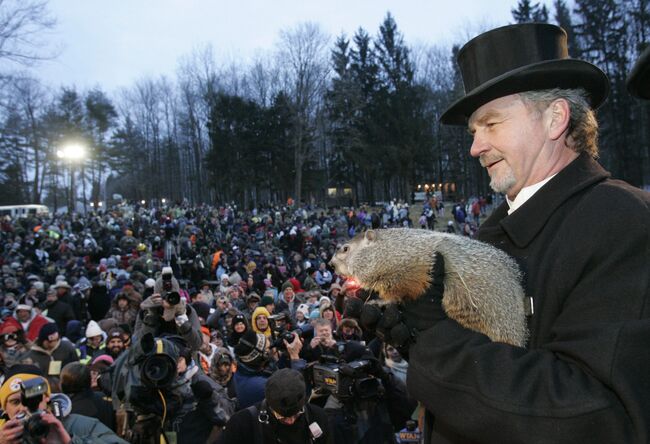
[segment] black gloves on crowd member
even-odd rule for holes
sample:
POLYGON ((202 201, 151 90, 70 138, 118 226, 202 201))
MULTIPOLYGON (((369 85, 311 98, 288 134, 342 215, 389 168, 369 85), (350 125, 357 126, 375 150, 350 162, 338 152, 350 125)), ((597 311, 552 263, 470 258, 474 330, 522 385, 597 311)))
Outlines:
POLYGON ((441 320, 447 317, 442 306, 442 299, 444 292, 444 257, 436 252, 434 265, 431 271, 432 283, 425 293, 416 299, 399 304, 390 304, 384 305, 368 304, 364 305, 361 316, 361 322, 364 328, 375 331, 378 337, 386 343, 394 345, 405 357, 408 351, 408 345, 415 341, 418 332, 433 326, 436 321, 441 320))

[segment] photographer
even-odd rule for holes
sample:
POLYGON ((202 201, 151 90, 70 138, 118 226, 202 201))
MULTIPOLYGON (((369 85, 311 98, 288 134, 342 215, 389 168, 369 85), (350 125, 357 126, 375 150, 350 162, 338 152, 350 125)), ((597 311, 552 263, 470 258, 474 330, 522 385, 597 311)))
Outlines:
POLYGON ((202 338, 200 330, 200 322, 195 310, 180 297, 178 281, 174 278, 171 267, 164 267, 161 275, 156 282, 154 288, 154 293, 141 304, 141 308, 136 320, 134 335, 137 339, 141 339, 145 334, 150 333, 155 337, 166 335, 177 335, 182 337, 193 352, 197 352, 202 344, 202 338))
POLYGON ((337 355, 336 342, 333 336, 331 321, 323 318, 318 318, 311 321, 314 328, 314 336, 302 352, 303 358, 308 362, 318 361, 322 355, 337 355))
POLYGON ((334 439, 337 444, 358 444, 393 443, 394 433, 401 429, 415 408, 415 404, 408 399, 405 386, 388 369, 383 367, 369 349, 356 340, 337 344, 336 355, 322 355, 320 361, 312 367, 312 378, 316 392, 329 394, 324 406, 333 424, 334 439))
POLYGON ((118 437, 107 427, 97 419, 75 414, 58 417, 54 415, 51 409, 51 399, 49 383, 43 377, 39 376, 36 368, 28 366, 20 366, 20 373, 15 373, 8 377, 0 388, 0 405, 5 413, 0 421, 0 444, 19 444, 29 439, 36 440, 42 435, 39 442, 52 443, 85 443, 126 444, 126 442, 118 437), (32 397, 25 389, 26 385, 36 385, 42 387, 41 392, 32 397))
POLYGON ((264 391, 264 400, 233 415, 220 437, 219 444, 242 444, 281 443, 292 444, 312 443, 316 444, 323 443, 334 444, 326 413, 318 406, 307 404, 306 384, 301 373, 292 369, 281 369, 276 372, 267 380, 264 391))
MULTIPOLYGON (((234 378, 240 408, 246 408, 262 400, 264 396, 264 387, 268 378, 277 369, 276 364, 271 357, 269 340, 262 334, 248 331, 241 338, 235 349, 235 353, 237 360, 237 368, 234 378)), ((283 337, 282 341, 292 369, 301 371, 305 369, 307 363, 299 357, 302 346, 302 342, 297 332, 292 332, 293 339, 290 343, 283 337)))

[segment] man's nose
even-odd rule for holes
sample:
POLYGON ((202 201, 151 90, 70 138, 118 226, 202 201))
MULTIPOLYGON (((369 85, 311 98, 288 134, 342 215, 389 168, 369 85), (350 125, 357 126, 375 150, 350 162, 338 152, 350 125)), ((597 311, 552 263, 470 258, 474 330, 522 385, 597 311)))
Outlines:
POLYGON ((476 158, 480 157, 480 155, 488 150, 489 146, 484 136, 481 135, 478 129, 473 136, 473 141, 470 150, 470 155, 476 158))

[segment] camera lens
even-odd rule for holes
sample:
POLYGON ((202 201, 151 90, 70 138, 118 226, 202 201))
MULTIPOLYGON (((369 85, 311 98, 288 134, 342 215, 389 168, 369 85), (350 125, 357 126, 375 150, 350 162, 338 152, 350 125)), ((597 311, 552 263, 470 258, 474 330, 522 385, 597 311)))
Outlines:
POLYGON ((142 367, 142 379, 149 386, 157 388, 165 387, 172 382, 176 375, 176 364, 172 358, 166 355, 157 354, 147 358, 142 367))
POLYGON ((176 305, 180 303, 180 294, 177 292, 170 292, 165 295, 164 299, 171 305, 176 305))
POLYGON ((48 435, 49 429, 49 425, 43 421, 40 414, 33 414, 29 419, 25 425, 25 428, 29 437, 37 439, 48 435))

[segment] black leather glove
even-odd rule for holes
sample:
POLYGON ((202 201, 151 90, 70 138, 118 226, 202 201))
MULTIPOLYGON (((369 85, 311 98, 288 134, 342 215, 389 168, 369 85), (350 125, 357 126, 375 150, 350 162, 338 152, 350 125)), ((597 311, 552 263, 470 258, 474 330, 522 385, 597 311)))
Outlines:
POLYGON ((445 269, 443 256, 436 252, 434 265, 431 271, 432 283, 425 293, 415 300, 399 304, 390 304, 382 306, 371 304, 364 305, 362 312, 361 321, 364 328, 374 331, 381 340, 397 348, 404 357, 408 359, 408 346, 415 341, 418 332, 433 326, 435 322, 446 318, 447 316, 442 307, 442 298, 444 294, 444 281, 445 269))
POLYGON ((442 300, 444 293, 444 278, 445 274, 444 259, 440 253, 436 253, 434 266, 431 272, 432 282, 430 286, 424 294, 415 300, 406 302, 401 305, 401 311, 406 325, 410 331, 415 332, 423 331, 434 325, 438 321, 448 318, 442 306, 442 300))

